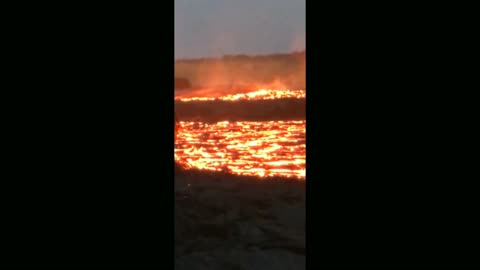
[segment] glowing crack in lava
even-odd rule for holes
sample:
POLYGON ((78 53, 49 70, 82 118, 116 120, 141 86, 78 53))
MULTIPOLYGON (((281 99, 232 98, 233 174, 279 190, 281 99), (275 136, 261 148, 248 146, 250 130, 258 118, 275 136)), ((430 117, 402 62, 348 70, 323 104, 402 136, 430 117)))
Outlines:
POLYGON ((181 122, 182 128, 178 135, 175 156, 176 160, 187 163, 197 168, 216 171, 227 170, 239 174, 261 176, 284 176, 305 179, 305 121, 272 121, 268 122, 220 122, 213 124, 197 122, 181 122))
POLYGON ((268 100, 272 99, 295 98, 300 99, 305 98, 306 95, 304 90, 280 90, 264 89, 260 89, 252 92, 245 93, 233 94, 223 96, 215 97, 183 97, 185 98, 179 97, 175 98, 175 100, 184 102, 195 101, 209 101, 220 100, 227 101, 250 100, 268 100))

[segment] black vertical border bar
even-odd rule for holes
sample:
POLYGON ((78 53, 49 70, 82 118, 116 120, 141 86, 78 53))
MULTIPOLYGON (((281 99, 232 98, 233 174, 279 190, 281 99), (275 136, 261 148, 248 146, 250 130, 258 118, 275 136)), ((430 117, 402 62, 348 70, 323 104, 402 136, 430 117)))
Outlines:
POLYGON ((1 181, 11 186, 1 188, 9 193, 1 196, 10 211, 3 211, 7 235, 2 238, 3 254, 0 268, 49 269, 173 269, 174 208, 173 201, 173 54, 173 1, 161 1, 152 5, 127 3, 49 6, 45 4, 11 7, 8 12, 14 16, 8 18, 15 36, 8 39, 12 64, 10 69, 16 74, 14 84, 4 86, 10 96, 4 106, 11 127, 4 126, 4 135, 10 138, 2 151, 7 157, 1 181))

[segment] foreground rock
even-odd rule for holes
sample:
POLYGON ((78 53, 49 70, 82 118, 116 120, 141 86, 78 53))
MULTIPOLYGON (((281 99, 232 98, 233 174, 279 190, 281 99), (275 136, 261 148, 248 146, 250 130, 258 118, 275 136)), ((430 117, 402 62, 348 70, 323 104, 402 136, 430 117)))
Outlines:
POLYGON ((305 269, 305 181, 282 179, 273 179, 263 180, 253 177, 236 176, 225 173, 214 173, 180 169, 176 167, 175 188, 175 196, 176 200, 175 211, 175 270, 216 269, 305 269))

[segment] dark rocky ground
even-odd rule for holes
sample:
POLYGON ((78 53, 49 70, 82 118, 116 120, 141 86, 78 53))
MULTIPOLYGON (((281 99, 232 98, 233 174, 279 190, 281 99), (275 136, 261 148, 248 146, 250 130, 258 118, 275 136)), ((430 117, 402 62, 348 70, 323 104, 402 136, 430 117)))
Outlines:
POLYGON ((305 269, 305 181, 281 178, 260 179, 255 177, 239 176, 225 173, 188 170, 176 165, 175 188, 175 269, 180 270, 211 269, 234 269, 238 270, 243 269, 305 269))
POLYGON ((284 98, 286 99, 268 100, 242 101, 199 101, 187 102, 175 101, 175 110, 182 121, 202 121, 206 122, 227 121, 253 121, 306 120, 306 100, 302 99, 284 98))

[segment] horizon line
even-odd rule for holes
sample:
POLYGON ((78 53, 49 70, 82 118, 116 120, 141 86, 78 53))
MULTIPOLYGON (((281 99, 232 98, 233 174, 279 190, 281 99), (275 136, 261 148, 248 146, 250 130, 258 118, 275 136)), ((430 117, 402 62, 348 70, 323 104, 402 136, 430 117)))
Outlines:
POLYGON ((230 54, 226 54, 219 56, 213 56, 197 57, 193 57, 187 58, 189 57, 174 59, 175 62, 181 61, 185 61, 206 60, 217 60, 228 57, 237 57, 241 56, 252 57, 263 57, 283 55, 306 53, 306 48, 303 49, 286 52, 277 52, 261 54, 250 54, 246 53, 230 54))

